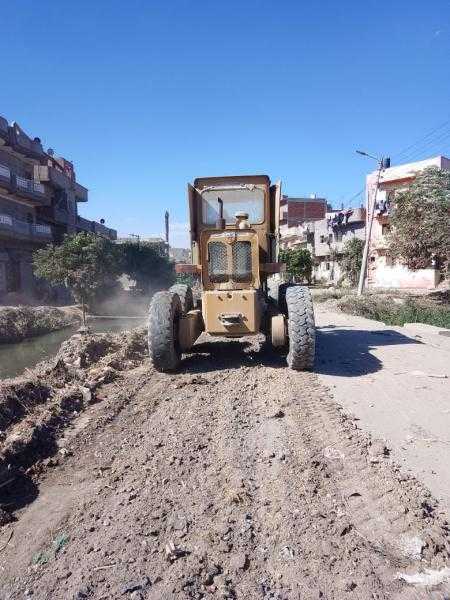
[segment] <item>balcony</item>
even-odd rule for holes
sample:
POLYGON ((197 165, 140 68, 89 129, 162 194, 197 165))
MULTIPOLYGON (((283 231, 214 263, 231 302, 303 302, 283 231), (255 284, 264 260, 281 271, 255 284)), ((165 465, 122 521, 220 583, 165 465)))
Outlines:
POLYGON ((88 200, 88 189, 83 186, 75 182, 74 184, 75 198, 77 202, 87 202, 88 200))
POLYGON ((35 165, 35 177, 41 181, 47 182, 54 187, 61 189, 70 189, 72 186, 72 182, 66 174, 53 167, 49 166, 35 165))
POLYGON ((45 154, 40 141, 39 138, 30 139, 15 121, 9 129, 9 142, 12 148, 19 153, 31 158, 40 159, 44 158, 45 154))
POLYGON ((8 215, 0 214, 0 238, 4 237, 16 239, 23 239, 28 241, 41 242, 49 242, 53 241, 53 231, 50 225, 30 223, 16 219, 8 215))
POLYGON ((349 217, 348 219, 348 223, 365 222, 366 218, 366 209, 364 208, 355 208, 352 213, 349 217))
POLYGON ((32 237, 43 240, 50 241, 53 239, 52 230, 51 226, 43 224, 33 224, 30 226, 31 230, 32 237))
POLYGON ((380 214, 376 215, 376 217, 377 221, 381 224, 379 225, 386 225, 390 224, 390 218, 389 214, 380 214))
POLYGON ((45 186, 41 183, 37 181, 25 178, 21 176, 15 175, 13 177, 15 185, 15 192, 19 195, 31 200, 39 202, 39 204, 50 205, 50 200, 46 194, 45 186))
POLYGON ((7 166, 0 164, 0 185, 4 186, 8 189, 12 188, 11 187, 11 172, 9 168, 7 166))

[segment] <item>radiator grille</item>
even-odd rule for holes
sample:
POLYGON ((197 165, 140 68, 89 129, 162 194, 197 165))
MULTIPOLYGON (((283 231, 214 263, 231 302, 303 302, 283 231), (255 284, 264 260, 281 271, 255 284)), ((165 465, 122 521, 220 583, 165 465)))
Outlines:
POLYGON ((208 272, 210 280, 215 283, 227 282, 229 278, 227 266, 227 249, 225 244, 221 242, 210 242, 208 245, 208 272))
POLYGON ((232 246, 232 256, 233 266, 232 277, 234 281, 239 282, 252 281, 252 267, 251 244, 249 241, 235 241, 232 246))

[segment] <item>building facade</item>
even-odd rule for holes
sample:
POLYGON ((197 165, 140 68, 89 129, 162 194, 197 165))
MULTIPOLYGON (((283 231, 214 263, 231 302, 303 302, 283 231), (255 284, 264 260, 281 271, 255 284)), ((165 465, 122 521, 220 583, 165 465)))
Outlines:
POLYGON ((361 207, 342 210, 336 210, 328 211, 325 218, 314 224, 314 248, 313 252, 314 262, 314 276, 316 281, 328 284, 335 284, 339 283, 343 275, 340 264, 344 253, 346 243, 354 239, 365 240, 365 230, 366 210, 361 207))
POLYGON ((313 276, 315 280, 328 284, 337 284, 342 276, 340 265, 345 243, 354 238, 365 240, 365 216, 366 212, 363 207, 344 210, 331 210, 325 198, 294 198, 284 197, 280 207, 280 249, 305 248, 310 252, 313 258, 313 276))
POLYGON ((73 164, 63 158, 54 156, 52 151, 44 151, 40 138, 30 138, 17 123, 9 124, 7 120, 0 116, 0 303, 16 303, 51 299, 49 288, 34 278, 32 271, 32 252, 45 244, 61 242, 64 235, 85 231, 94 233, 112 240, 117 239, 116 231, 105 226, 103 222, 99 223, 85 219, 78 214, 78 205, 88 201, 88 190, 76 180, 73 164))
POLYGON ((391 228, 390 219, 390 213, 395 201, 395 194, 408 186, 414 179, 417 173, 429 167, 436 167, 440 169, 450 170, 450 160, 443 156, 437 156, 432 158, 412 163, 403 164, 385 169, 382 173, 378 190, 376 195, 377 170, 371 173, 366 178, 366 201, 368 219, 373 205, 376 200, 375 212, 369 245, 369 256, 367 277, 368 287, 387 288, 434 289, 438 284, 440 279, 440 272, 430 264, 429 268, 412 271, 398 261, 394 261, 389 255, 388 248, 388 236, 391 228))

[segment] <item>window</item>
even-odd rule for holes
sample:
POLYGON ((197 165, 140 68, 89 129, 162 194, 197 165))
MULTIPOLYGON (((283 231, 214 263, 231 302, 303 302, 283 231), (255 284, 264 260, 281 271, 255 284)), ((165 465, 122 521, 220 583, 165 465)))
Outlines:
POLYGON ((234 224, 236 220, 235 214, 243 212, 248 214, 250 223, 255 224, 264 222, 264 189, 256 186, 244 186, 232 188, 230 187, 207 189, 202 193, 202 203, 203 223, 214 226, 219 217, 219 199, 223 200, 223 214, 226 224, 234 224))
POLYGON ((335 241, 337 242, 341 242, 343 237, 343 236, 342 232, 339 231, 334 234, 335 236, 335 241))
POLYGON ((382 227, 382 235, 385 236, 391 231, 391 226, 388 224, 383 224, 382 227))
POLYGON ((328 237, 328 243, 332 243, 333 239, 333 235, 331 232, 328 237))
POLYGON ((325 243, 325 237, 326 236, 322 235, 320 237, 320 243, 325 243))
POLYGON ((330 270, 331 266, 329 262, 326 262, 325 267, 325 268, 328 272, 330 270))

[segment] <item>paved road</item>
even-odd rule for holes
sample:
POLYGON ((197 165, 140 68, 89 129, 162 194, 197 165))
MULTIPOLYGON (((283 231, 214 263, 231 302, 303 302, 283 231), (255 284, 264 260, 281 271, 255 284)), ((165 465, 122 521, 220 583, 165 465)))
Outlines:
POLYGON ((386 440, 391 450, 391 456, 409 472, 426 485, 439 501, 444 510, 450 515, 450 339, 439 336, 421 334, 420 338, 403 328, 386 326, 379 322, 329 311, 321 305, 316 305, 316 322, 318 326, 318 350, 317 369, 323 382, 329 386, 336 400, 360 420, 360 426, 376 437, 386 440))

